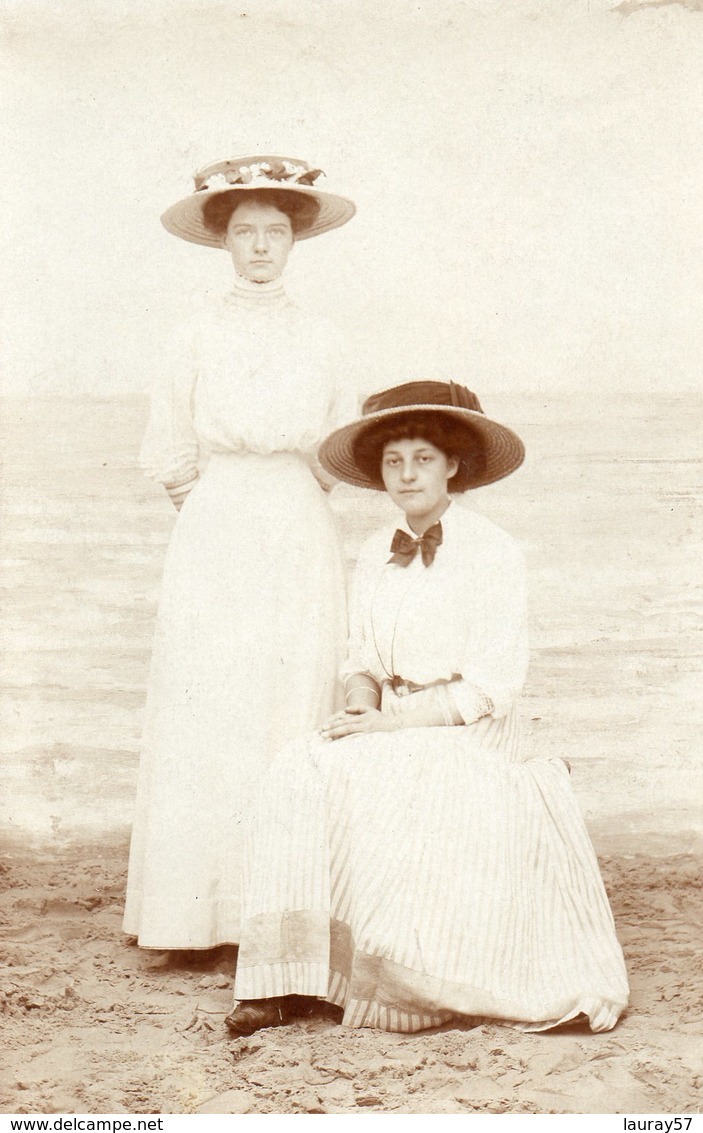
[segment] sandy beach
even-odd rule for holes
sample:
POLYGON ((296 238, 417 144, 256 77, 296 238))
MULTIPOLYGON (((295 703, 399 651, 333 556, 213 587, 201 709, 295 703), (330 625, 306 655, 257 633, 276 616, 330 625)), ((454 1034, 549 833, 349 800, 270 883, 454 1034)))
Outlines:
MULTIPOLYGON (((703 704, 701 699, 703 586, 700 579, 703 416, 700 396, 620 397, 607 411, 599 397, 548 394, 513 399, 484 396, 485 408, 525 436, 529 460, 512 480, 474 493, 469 502, 522 540, 530 566, 533 658, 523 706, 531 746, 569 759, 576 791, 603 869, 632 983, 632 1005, 614 1032, 596 1036, 575 1027, 553 1035, 527 1035, 492 1024, 411 1036, 345 1031, 325 1016, 235 1042, 221 1024, 230 1004, 234 950, 177 958, 136 949, 121 935, 121 917, 143 702, 163 554, 175 516, 169 502, 135 467, 146 408, 143 399, 6 399, 0 406, 0 430, 6 455, 2 478, 2 799, 0 1012, 7 1067, 0 1082, 0 1106, 4 1112, 133 1113, 441 1113, 696 1112, 700 1106, 703 1036, 701 743, 703 704)), ((339 487, 332 496, 351 566, 360 542, 389 506, 383 497, 339 487)))

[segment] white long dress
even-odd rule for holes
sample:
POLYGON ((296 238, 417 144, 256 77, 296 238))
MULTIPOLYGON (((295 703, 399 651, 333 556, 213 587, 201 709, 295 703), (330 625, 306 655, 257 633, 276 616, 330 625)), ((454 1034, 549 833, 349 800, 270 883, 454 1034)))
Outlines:
POLYGON ((585 1015, 594 1031, 612 1029, 628 999, 627 977, 597 862, 574 797, 565 763, 559 758, 525 760, 516 705, 527 667, 525 573, 521 554, 511 538, 488 521, 454 502, 441 518, 444 540, 427 568, 419 555, 406 567, 388 562, 393 527, 374 535, 361 551, 354 588, 348 670, 370 672, 383 686, 383 711, 397 713, 429 698, 438 710, 457 710, 465 724, 371 733, 330 742, 311 736, 292 744, 277 758, 252 814, 242 932, 235 985, 237 1000, 294 994, 322 997, 344 1008, 344 1024, 410 1032, 439 1024, 457 1016, 493 1018, 538 1031, 585 1015), (406 686, 394 692, 389 675, 405 678, 406 686), (407 681, 423 688, 408 693, 407 681))
POLYGON ((205 456, 207 466, 180 510, 167 552, 154 645, 129 866, 124 929, 146 947, 200 949, 239 940, 242 827, 254 789, 277 749, 325 719, 338 701, 337 675, 347 633, 343 564, 333 516, 316 476, 314 455, 322 437, 356 412, 356 394, 341 388, 338 343, 332 329, 293 307, 279 283, 255 291, 239 288, 190 322, 183 333, 172 373, 154 391, 151 416, 142 451, 142 465, 164 484, 187 480, 205 456))

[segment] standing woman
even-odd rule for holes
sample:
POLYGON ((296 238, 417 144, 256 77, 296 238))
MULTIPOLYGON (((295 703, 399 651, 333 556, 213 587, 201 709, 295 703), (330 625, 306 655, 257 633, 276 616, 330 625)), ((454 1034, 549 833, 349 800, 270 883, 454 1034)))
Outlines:
POLYGON ((171 370, 156 387, 140 460, 147 473, 164 484, 179 512, 166 558, 152 662, 129 868, 124 927, 144 948, 203 949, 239 940, 241 835, 253 791, 274 753, 287 741, 322 723, 336 704, 336 674, 346 631, 343 566, 333 519, 324 491, 332 485, 314 456, 324 435, 356 414, 356 395, 341 387, 341 351, 333 328, 303 313, 289 301, 280 279, 294 243, 345 224, 356 211, 351 201, 315 187, 321 172, 298 160, 259 155, 217 162, 196 173, 194 193, 170 207, 161 219, 170 232, 189 241, 230 252, 235 270, 234 289, 188 323, 180 335, 171 370))

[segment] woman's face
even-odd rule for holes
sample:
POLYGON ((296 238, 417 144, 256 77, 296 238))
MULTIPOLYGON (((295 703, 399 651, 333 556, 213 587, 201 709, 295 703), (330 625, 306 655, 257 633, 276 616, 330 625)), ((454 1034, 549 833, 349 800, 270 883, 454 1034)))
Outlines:
POLYGON ((458 462, 428 441, 418 438, 389 441, 384 447, 381 462, 381 473, 385 488, 395 504, 405 512, 409 525, 420 535, 443 514, 449 502, 447 485, 458 469, 458 462))
POLYGON ((269 282, 279 277, 285 268, 294 240, 290 218, 275 206, 256 201, 250 202, 245 201, 237 206, 229 221, 224 243, 231 255, 236 272, 241 276, 253 282, 260 283, 269 282))

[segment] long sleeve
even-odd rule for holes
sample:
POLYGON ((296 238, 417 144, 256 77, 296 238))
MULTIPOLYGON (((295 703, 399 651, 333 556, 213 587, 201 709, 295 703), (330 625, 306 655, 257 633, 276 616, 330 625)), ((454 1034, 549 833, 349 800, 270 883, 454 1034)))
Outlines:
POLYGON ((403 718, 405 727, 452 726, 472 722, 488 712, 477 711, 472 720, 465 719, 460 712, 451 694, 452 683, 434 685, 416 692, 411 696, 396 698, 387 697, 383 710, 389 714, 403 718))
POLYGON ((488 548, 481 560, 480 571, 473 584, 480 586, 480 605, 482 613, 469 633, 466 650, 460 673, 461 680, 448 686, 455 704, 464 722, 469 723, 488 712, 496 718, 506 715, 521 691, 526 677, 529 657, 527 626, 527 592, 525 563, 522 553, 513 540, 506 537, 488 548))
POLYGON ((354 673, 368 673, 378 680, 384 679, 378 672, 378 660, 371 631, 370 606, 375 574, 370 568, 370 563, 366 548, 362 548, 359 558, 354 569, 349 590, 349 632, 347 656, 340 673, 342 679, 354 673))
POLYGON ((351 359, 348 353, 344 348, 340 348, 337 355, 335 388, 331 399, 329 415, 330 421, 330 431, 340 428, 355 420, 360 416, 361 406, 361 397, 358 384, 358 377, 351 359))
POLYGON ((161 373, 152 386, 150 414, 140 453, 140 464, 148 476, 168 486, 177 486, 193 481, 197 475, 199 444, 193 421, 193 402, 197 373, 194 327, 189 323, 175 336, 161 373))
MULTIPOLYGON (((348 349, 336 332, 333 333, 332 366, 334 377, 334 386, 328 407, 328 434, 358 418, 360 414, 361 398, 358 387, 357 377, 348 349)), ((323 488, 329 491, 339 482, 322 466, 316 456, 310 456, 310 465, 314 475, 323 488)))

